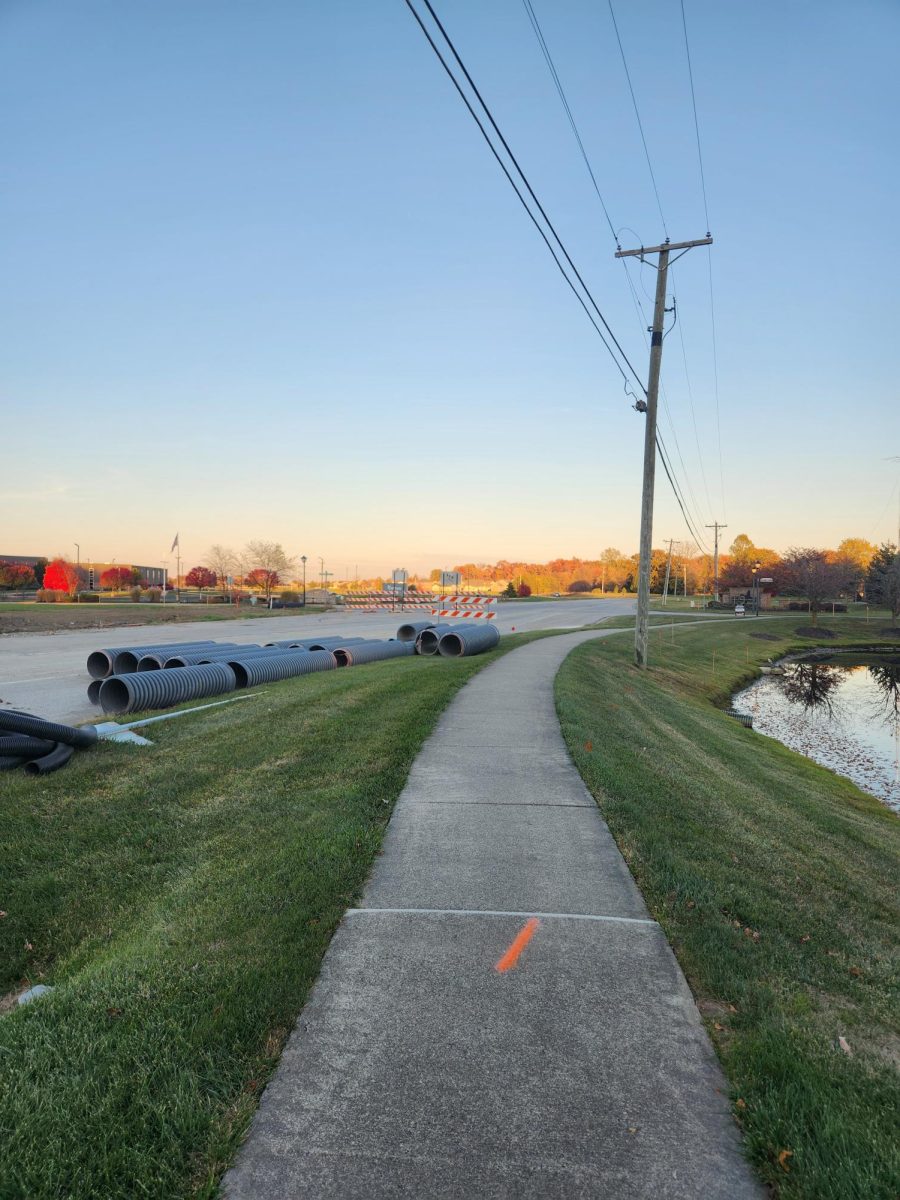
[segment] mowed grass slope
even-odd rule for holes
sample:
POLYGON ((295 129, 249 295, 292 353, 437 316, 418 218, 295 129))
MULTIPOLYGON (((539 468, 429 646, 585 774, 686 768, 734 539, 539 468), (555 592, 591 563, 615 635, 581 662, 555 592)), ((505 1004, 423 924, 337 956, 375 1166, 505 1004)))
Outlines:
MULTIPOLYGON (((655 631, 651 636, 651 670, 642 673, 632 666, 632 641, 627 636, 584 645, 569 656, 557 680, 557 701, 566 740, 656 919, 668 935, 701 1007, 731 1085, 731 1100, 751 1159, 779 1197, 824 1200, 895 1200, 900 1192, 897 1116, 900 1111, 898 982, 900 819, 845 780, 735 722, 717 707, 759 662, 796 644, 797 614, 784 620, 655 631)), ((845 643, 867 640, 865 628, 839 619, 827 621, 845 643)))
POLYGON ((469 677, 527 636, 504 638, 501 650, 467 660, 408 659, 315 675, 266 687, 262 696, 150 727, 154 748, 101 745, 77 756, 66 770, 39 780, 5 773, 0 780, 0 993, 14 993, 26 980, 54 984, 53 994, 0 1016, 0 1196, 4 1199, 209 1196, 233 1152, 314 978, 336 924, 364 882, 410 764, 449 699, 469 677))

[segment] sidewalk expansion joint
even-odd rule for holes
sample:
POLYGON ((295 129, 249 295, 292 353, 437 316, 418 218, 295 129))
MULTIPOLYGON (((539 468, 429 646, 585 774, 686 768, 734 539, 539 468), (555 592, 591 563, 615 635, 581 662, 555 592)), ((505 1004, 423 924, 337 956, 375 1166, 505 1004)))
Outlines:
POLYGON ((659 927, 655 920, 620 916, 577 913, 521 911, 456 909, 450 908, 393 907, 374 907, 370 908, 348 908, 345 915, 434 915, 468 917, 504 917, 573 920, 608 923, 618 923, 644 926, 659 927))

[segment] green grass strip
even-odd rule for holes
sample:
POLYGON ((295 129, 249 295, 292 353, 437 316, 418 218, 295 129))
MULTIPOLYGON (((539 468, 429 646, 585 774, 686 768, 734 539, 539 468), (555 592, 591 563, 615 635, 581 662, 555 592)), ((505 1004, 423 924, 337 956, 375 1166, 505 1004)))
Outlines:
POLYGON ((477 671, 535 634, 504 637, 500 650, 468 660, 406 659, 310 676, 266 687, 263 696, 148 728, 154 748, 101 744, 55 775, 32 780, 17 773, 0 776, 0 989, 10 1002, 24 981, 52 983, 53 994, 0 1016, 0 1196, 5 1200, 210 1196, 235 1151, 345 908, 355 900, 366 878, 413 759, 453 694, 477 671))
MULTIPOLYGON (((900 1110, 898 994, 898 875, 900 819, 850 782, 735 722, 720 710, 734 688, 754 675, 757 663, 806 641, 791 632, 803 620, 792 618, 652 632, 649 671, 635 669, 628 635, 583 645, 567 659, 557 679, 557 702, 565 739, 649 906, 666 933, 694 991, 731 1086, 731 1098, 750 1159, 777 1196, 789 1200, 895 1200, 900 1191, 897 1115, 900 1110)), ((856 620, 827 619, 838 635, 828 646, 877 640, 856 620)))

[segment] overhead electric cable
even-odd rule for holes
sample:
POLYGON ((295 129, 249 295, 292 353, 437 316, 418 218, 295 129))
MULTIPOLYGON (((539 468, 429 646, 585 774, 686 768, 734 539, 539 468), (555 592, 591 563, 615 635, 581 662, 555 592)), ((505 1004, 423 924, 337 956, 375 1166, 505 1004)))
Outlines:
POLYGON ((525 8, 569 121, 572 131, 580 150, 614 241, 618 241, 615 230, 588 157, 564 90, 535 12, 530 0, 522 0, 525 8))
MULTIPOLYGON (((578 300, 595 330, 600 337, 625 382, 629 384, 628 377, 616 356, 590 312, 585 301, 575 286, 553 248, 545 232, 541 227, 496 149, 483 125, 449 66, 428 31, 410 0, 405 0, 428 42, 463 101, 504 174, 515 192, 520 202, 544 241, 563 277, 578 300)), ((639 378, 635 375, 641 388, 645 390, 639 378)))
POLYGON ((615 16, 612 0, 607 0, 626 76, 634 110, 638 125, 657 205, 663 228, 668 239, 668 234, 661 204, 660 197, 639 111, 623 46, 615 16))
MULTIPOLYGON (((459 54, 437 15, 429 0, 424 0, 425 5, 477 99, 527 190, 537 207, 565 258, 590 301, 591 305, 641 389, 646 393, 646 389, 640 376, 631 363, 596 302, 531 185, 459 54)), ((405 1, 413 12, 427 37, 427 32, 410 0, 405 1)), ((429 36, 429 41, 437 53, 437 49, 429 36)), ((463 94, 457 83, 457 89, 463 94)))
MULTIPOLYGON (((523 4, 571 128, 611 233, 614 243, 618 246, 619 240, 598 184, 596 176, 588 156, 564 88, 531 0, 523 0, 523 4)), ((680 446, 677 432, 664 388, 662 390, 663 406, 670 425, 686 482, 696 512, 700 510, 680 446)), ((621 263, 631 295, 643 340, 647 344, 646 326, 647 319, 636 293, 627 265, 627 260, 622 259, 621 263)), ((698 437, 697 445, 702 477, 706 488, 706 479, 698 437)), ((686 376, 687 366, 683 335, 679 326, 686 376)), ((693 414, 693 400, 688 376, 688 388, 693 414)), ((696 435, 696 419, 694 415, 694 427, 696 435)))
MULTIPOLYGON (((718 374, 717 336, 716 327, 712 260, 712 253, 708 250, 708 279, 709 287, 714 387, 721 495, 723 516, 726 512, 724 474, 721 435, 720 402, 718 374)), ((701 186, 707 230, 710 229, 707 194, 695 90, 684 0, 680 0, 681 15, 695 129, 697 151, 701 186)))

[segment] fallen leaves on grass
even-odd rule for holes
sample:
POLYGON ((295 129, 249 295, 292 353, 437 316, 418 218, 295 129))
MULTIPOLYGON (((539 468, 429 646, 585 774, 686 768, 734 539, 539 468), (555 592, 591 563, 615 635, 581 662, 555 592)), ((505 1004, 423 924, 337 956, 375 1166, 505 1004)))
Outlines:
POLYGON ((782 1149, 777 1156, 777 1160, 783 1171, 789 1172, 790 1168, 787 1160, 793 1156, 793 1151, 786 1149, 782 1149))
POLYGON ((843 1036, 839 1036, 837 1040, 838 1046, 841 1051, 848 1056, 852 1057, 853 1052, 848 1042, 843 1036))

